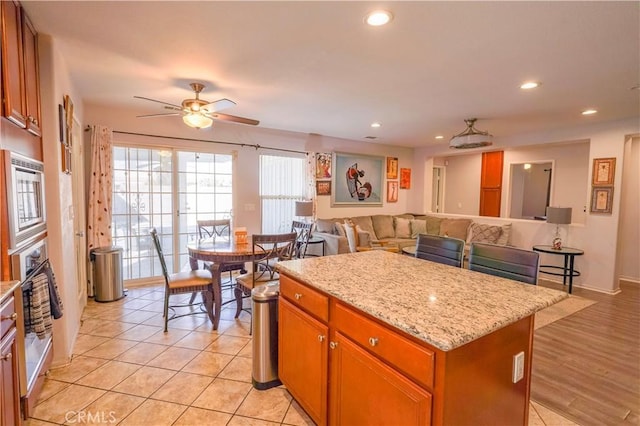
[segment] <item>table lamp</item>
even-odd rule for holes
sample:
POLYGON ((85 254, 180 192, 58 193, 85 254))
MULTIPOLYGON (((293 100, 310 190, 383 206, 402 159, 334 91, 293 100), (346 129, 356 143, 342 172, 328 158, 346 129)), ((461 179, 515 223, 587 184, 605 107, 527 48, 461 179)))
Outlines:
POLYGON ((296 201, 295 204, 295 215, 299 217, 304 217, 304 218, 313 216, 313 202, 311 201, 296 201))
POLYGON ((548 206, 546 211, 547 219, 547 223, 556 224, 556 230, 552 245, 555 250, 562 250, 562 241, 560 236, 559 225, 571 224, 571 220, 572 208, 552 207, 548 206))

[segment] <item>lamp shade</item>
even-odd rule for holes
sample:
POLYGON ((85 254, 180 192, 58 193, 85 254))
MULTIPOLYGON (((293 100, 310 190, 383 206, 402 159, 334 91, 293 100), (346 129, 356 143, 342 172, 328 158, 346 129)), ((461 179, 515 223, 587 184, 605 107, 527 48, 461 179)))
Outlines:
POLYGON ((547 223, 558 224, 570 224, 571 222, 572 208, 554 207, 547 207, 546 213, 547 217, 547 223))
POLYGON ((308 216, 313 216, 313 202, 311 201, 296 201, 295 204, 295 215, 303 217, 308 216))
POLYGON ((191 112, 183 116, 184 123, 191 127, 199 129, 202 128, 206 128, 212 126, 213 120, 199 112, 191 112))

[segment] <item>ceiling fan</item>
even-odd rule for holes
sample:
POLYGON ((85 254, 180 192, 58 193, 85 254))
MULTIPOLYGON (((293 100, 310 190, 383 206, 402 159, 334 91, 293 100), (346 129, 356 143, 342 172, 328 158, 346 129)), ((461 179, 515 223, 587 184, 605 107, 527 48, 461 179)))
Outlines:
POLYGON ((213 123, 213 119, 251 125, 258 125, 260 121, 247 118, 226 114, 222 114, 217 112, 235 105, 237 103, 225 98, 210 102, 200 99, 199 96, 205 86, 200 83, 191 83, 190 86, 195 93, 194 99, 186 99, 179 105, 140 96, 134 96, 134 98, 141 99, 163 104, 165 109, 173 111, 165 113, 140 115, 136 116, 139 118, 145 118, 169 116, 182 116, 184 123, 197 129, 210 127, 213 123))

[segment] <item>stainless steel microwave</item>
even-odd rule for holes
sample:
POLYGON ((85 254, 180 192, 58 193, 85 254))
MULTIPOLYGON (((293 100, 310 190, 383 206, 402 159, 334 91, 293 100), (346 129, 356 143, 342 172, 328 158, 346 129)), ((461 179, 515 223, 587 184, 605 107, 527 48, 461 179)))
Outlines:
POLYGON ((6 179, 6 187, 9 229, 9 251, 13 251, 38 238, 46 232, 46 218, 44 184, 44 166, 42 162, 8 151, 4 151, 6 179))

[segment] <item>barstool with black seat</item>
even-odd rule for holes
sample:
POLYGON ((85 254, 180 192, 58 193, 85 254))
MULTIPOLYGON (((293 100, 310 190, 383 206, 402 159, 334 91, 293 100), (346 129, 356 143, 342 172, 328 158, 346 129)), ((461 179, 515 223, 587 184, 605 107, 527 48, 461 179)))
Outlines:
POLYGON ((465 242, 459 239, 426 234, 419 234, 417 239, 416 246, 415 257, 418 258, 457 267, 462 267, 463 262, 465 242))
POLYGON ((469 269, 472 270, 492 275, 511 279, 530 284, 537 285, 539 269, 539 253, 532 251, 512 247, 482 243, 472 243, 470 247, 469 262, 469 269))
POLYGON ((155 228, 151 228, 150 232, 159 258, 165 281, 164 306, 163 312, 164 320, 164 332, 168 332, 168 321, 188 315, 201 314, 205 312, 213 323, 213 278, 209 270, 193 270, 169 274, 167 268, 162 249, 157 232, 155 228), (203 303, 193 303, 169 305, 170 296, 180 294, 193 293, 202 292, 205 310, 198 309, 203 303), (180 314, 175 311, 175 308, 191 308, 189 312, 180 314), (169 318, 169 310, 173 311, 173 315, 169 318))
POLYGON ((275 265, 280 261, 292 259, 294 257, 297 238, 297 232, 282 234, 264 234, 252 235, 252 248, 253 254, 252 267, 252 271, 246 274, 241 275, 236 278, 236 286, 234 291, 237 306, 235 318, 238 318, 243 308, 243 298, 249 297, 253 288, 258 285, 279 281, 279 276, 275 269, 275 265))

